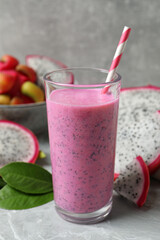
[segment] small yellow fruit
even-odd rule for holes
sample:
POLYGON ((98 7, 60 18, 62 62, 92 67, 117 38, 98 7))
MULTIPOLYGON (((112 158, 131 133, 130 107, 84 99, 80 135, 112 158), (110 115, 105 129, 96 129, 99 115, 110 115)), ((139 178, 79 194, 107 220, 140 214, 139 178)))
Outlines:
POLYGON ((6 105, 10 104, 10 101, 11 99, 9 95, 1 94, 0 95, 0 104, 2 104, 6 105))
POLYGON ((44 101, 44 93, 42 89, 40 87, 33 83, 29 81, 27 81, 23 83, 21 87, 21 90, 22 94, 23 94, 31 98, 36 102, 40 102, 44 101))
POLYGON ((40 149, 38 157, 39 159, 43 159, 46 158, 46 154, 42 151, 40 149))

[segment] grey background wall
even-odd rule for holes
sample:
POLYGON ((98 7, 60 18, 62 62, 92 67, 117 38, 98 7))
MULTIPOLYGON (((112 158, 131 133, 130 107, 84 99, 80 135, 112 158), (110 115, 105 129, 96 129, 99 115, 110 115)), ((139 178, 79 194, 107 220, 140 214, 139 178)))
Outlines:
POLYGON ((133 29, 120 65, 117 71, 123 76, 123 86, 136 86, 150 84, 160 85, 160 0, 26 0, 0 0, 0 56, 7 53, 14 55, 23 62, 26 54, 36 54, 47 55, 63 62, 69 66, 87 66, 107 68, 110 64, 112 59, 124 25, 130 26, 133 29))

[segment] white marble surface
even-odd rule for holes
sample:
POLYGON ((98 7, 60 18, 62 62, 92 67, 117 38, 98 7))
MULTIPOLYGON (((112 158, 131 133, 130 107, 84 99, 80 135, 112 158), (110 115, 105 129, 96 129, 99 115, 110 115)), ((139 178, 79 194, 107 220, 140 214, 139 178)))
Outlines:
MULTIPOLYGON (((156 181, 151 181, 151 186, 147 201, 144 207, 138 208, 120 197, 114 193, 113 209, 109 217, 103 222, 92 225, 79 225, 70 223, 65 221, 58 216, 54 208, 54 201, 53 201, 42 206, 26 210, 14 211, 0 209, 0 240, 53 240, 51 239, 59 240, 63 239, 68 240, 127 240, 160 240, 160 182, 156 181)), ((47 136, 39 136, 40 146, 41 150, 47 153, 47 158, 44 160, 39 160, 38 163, 50 171, 51 169, 49 155, 49 145, 47 136)))

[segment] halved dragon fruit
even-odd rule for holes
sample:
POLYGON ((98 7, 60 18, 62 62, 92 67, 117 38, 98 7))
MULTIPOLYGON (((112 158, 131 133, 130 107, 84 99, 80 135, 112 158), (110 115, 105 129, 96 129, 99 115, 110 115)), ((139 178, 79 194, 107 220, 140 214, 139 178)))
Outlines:
MULTIPOLYGON (((66 68, 68 67, 64 64, 58 61, 51 58, 45 56, 35 55, 27 55, 26 58, 26 64, 31 67, 36 71, 38 78, 38 83, 41 83, 43 86, 42 79, 42 78, 46 73, 51 72, 55 70, 66 68)), ((70 78, 66 77, 66 75, 63 76, 63 83, 68 83, 72 84, 74 80, 74 78, 73 74, 70 74, 70 78)))
POLYGON ((131 201, 135 203, 140 207, 145 203, 147 196, 149 188, 150 183, 149 172, 147 166, 143 160, 139 155, 138 157, 125 166, 117 178, 114 182, 114 190, 124 197, 131 201))
POLYGON ((11 121, 5 120, 0 120, 0 150, 1 148, 0 155, 0 167, 1 167, 11 162, 15 162, 20 161, 34 163, 36 160, 38 156, 39 152, 39 146, 38 141, 35 135, 28 129, 21 125, 11 121))
MULTIPOLYGON (((149 86, 122 89, 120 99, 120 104, 118 126, 117 147, 115 169, 116 174, 123 171, 128 163, 129 163, 138 156, 141 156, 147 165, 149 169, 150 175, 157 171, 160 167, 160 111, 159 113, 160 105, 160 87, 148 85, 149 86)), ((159 174, 155 174, 155 178, 160 178, 159 174)), ((160 171, 157 172, 160 173, 160 171)))

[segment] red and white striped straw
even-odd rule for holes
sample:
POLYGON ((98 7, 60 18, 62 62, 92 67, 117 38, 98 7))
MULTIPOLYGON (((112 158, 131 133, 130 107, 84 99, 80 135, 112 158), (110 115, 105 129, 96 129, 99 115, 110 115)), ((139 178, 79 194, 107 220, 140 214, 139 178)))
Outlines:
POLYGON ((132 28, 130 28, 126 26, 124 28, 119 42, 113 59, 112 62, 111 66, 110 67, 108 75, 106 79, 106 82, 113 81, 114 75, 119 64, 124 51, 124 49, 126 45, 131 29, 132 28))

